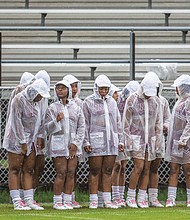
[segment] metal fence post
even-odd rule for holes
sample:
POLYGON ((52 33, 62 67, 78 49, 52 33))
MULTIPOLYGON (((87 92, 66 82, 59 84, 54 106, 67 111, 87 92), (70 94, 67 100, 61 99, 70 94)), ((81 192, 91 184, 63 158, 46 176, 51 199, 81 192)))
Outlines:
POLYGON ((132 30, 130 33, 130 80, 135 80, 135 34, 132 30))

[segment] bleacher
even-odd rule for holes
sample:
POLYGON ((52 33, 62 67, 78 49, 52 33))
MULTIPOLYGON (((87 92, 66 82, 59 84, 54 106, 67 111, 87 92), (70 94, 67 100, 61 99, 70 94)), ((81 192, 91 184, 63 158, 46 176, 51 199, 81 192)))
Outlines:
MULTIPOLYGON (((17 84, 21 75, 25 70, 34 73, 41 69, 46 69, 50 75, 52 80, 52 85, 66 74, 71 73, 82 80, 84 87, 91 87, 93 83, 93 77, 102 73, 106 73, 116 85, 122 87, 129 80, 130 68, 130 63, 112 63, 111 60, 120 60, 124 59, 129 60, 130 48, 130 31, 122 30, 87 30, 70 30, 64 31, 60 36, 60 42, 58 42, 57 32, 48 30, 35 30, 25 31, 19 30, 19 27, 100 27, 124 27, 128 26, 133 27, 189 27, 190 13, 190 1, 174 1, 152 0, 151 5, 149 0, 137 0, 133 1, 127 0, 118 1, 114 0, 109 1, 91 0, 77 0, 69 1, 61 0, 57 1, 47 0, 42 1, 32 0, 27 1, 22 0, 8 1, 0 1, 0 32, 2 27, 18 27, 18 30, 2 30, 2 85, 9 86, 13 86, 17 84), (71 62, 67 62, 67 60, 72 61, 88 60, 88 62, 77 63, 71 62), (106 63, 94 63, 94 61, 106 59, 106 63)), ((189 59, 190 36, 188 32, 176 31, 136 31, 136 46, 135 50, 136 54, 136 59, 147 60, 170 59, 183 61, 189 59), (186 34, 184 39, 182 34, 186 34)), ((190 65, 188 62, 185 63, 181 62, 178 65, 178 74, 188 73, 190 65)), ((145 73, 149 64, 145 63, 138 63, 136 66, 136 73, 145 73)), ((165 83, 169 85, 170 81, 165 83)))

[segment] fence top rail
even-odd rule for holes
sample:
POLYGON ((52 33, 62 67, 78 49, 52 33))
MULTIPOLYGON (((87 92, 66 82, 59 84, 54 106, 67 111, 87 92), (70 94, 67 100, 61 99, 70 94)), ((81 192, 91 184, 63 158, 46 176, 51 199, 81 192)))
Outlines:
POLYGON ((190 26, 174 26, 170 27, 166 26, 160 27, 151 26, 147 27, 135 26, 97 26, 59 26, 0 26, 0 31, 188 31, 190 30, 190 26))
POLYGON ((142 14, 147 14, 145 13, 152 14, 190 14, 190 9, 0 9, 0 14, 137 14, 135 13, 142 14))

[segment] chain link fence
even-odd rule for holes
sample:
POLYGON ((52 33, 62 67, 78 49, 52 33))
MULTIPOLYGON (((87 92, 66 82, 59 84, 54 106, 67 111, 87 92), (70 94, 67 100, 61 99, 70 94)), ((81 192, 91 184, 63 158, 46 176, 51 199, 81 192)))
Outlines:
MULTIPOLYGON (((12 87, 0 87, 0 93, 1 97, 0 102, 0 117, 1 123, 0 134, 1 142, 2 143, 4 134, 4 131, 6 123, 6 115, 8 103, 11 92, 14 88, 12 87)), ((8 167, 7 154, 5 150, 3 149, 1 143, 0 151, 0 184, 1 186, 5 185, 6 187, 8 184, 8 167)), ((40 181, 42 185, 52 184, 54 182, 55 174, 55 169, 54 171, 52 160, 46 157, 45 164, 45 168, 42 176, 40 181)), ((86 159, 86 162, 80 163, 77 170, 77 184, 85 188, 87 186, 88 180, 88 168, 89 170, 88 164, 86 159)), ((168 182, 170 169, 169 168, 169 163, 162 160, 159 169, 159 183, 165 186, 168 182)), ((170 88, 166 89, 164 89, 162 94, 169 102, 171 111, 175 103, 175 91, 170 88)), ((128 184, 130 175, 133 167, 133 163, 130 159, 127 163, 126 170, 126 184, 128 184)), ((81 97, 84 98, 87 94, 91 94, 92 90, 86 91, 88 90, 81 90, 81 97)), ((181 171, 179 177, 179 183, 183 183, 184 182, 184 178, 182 170, 181 171)), ((53 90, 51 90, 51 91, 53 95, 53 90)))

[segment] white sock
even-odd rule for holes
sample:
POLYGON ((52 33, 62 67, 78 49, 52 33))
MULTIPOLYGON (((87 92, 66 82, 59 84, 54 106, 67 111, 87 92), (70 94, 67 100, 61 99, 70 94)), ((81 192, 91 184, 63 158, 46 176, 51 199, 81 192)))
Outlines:
POLYGON ((72 201, 72 194, 64 194, 64 203, 70 203, 71 205, 72 201))
POLYGON ((104 203, 109 202, 111 202, 111 192, 103 192, 103 197, 104 203))
POLYGON ((62 203, 62 195, 61 194, 59 195, 54 195, 53 198, 53 202, 54 204, 58 203, 62 203))
POLYGON ((90 194, 90 202, 97 202, 98 204, 98 195, 96 194, 90 194))
POLYGON ((138 202, 143 201, 146 199, 146 190, 143 190, 139 189, 138 194, 138 202))
POLYGON ((119 186, 112 186, 112 200, 116 200, 120 199, 119 186))
POLYGON ((33 204, 33 189, 28 189, 30 190, 24 190, 24 200, 31 200, 33 204))
POLYGON ((21 200, 24 201, 24 190, 23 189, 19 189, 19 192, 21 200))
POLYGON ((102 191, 98 191, 98 202, 99 204, 103 204, 103 192, 102 191))
POLYGON ((149 200, 154 200, 158 198, 158 189, 156 188, 149 188, 148 191, 149 196, 149 200))
POLYGON ((73 191, 72 194, 72 202, 76 201, 75 200, 75 191, 73 191))
POLYGON ((119 189, 120 199, 123 200, 125 199, 125 195, 124 197, 125 193, 125 186, 119 186, 119 189))
POLYGON ((135 200, 136 194, 136 189, 133 190, 133 189, 128 188, 127 195, 128 198, 134 198, 135 200))
POLYGON ((72 203, 72 194, 64 194, 64 202, 67 203, 72 203))
POLYGON ((187 190, 187 201, 190 201, 190 189, 189 188, 185 189, 187 190))
POLYGON ((168 187, 168 199, 174 199, 175 201, 176 197, 177 187, 168 187))
POLYGON ((17 202, 21 200, 19 190, 10 190, 10 195, 12 199, 13 203, 17 202))

